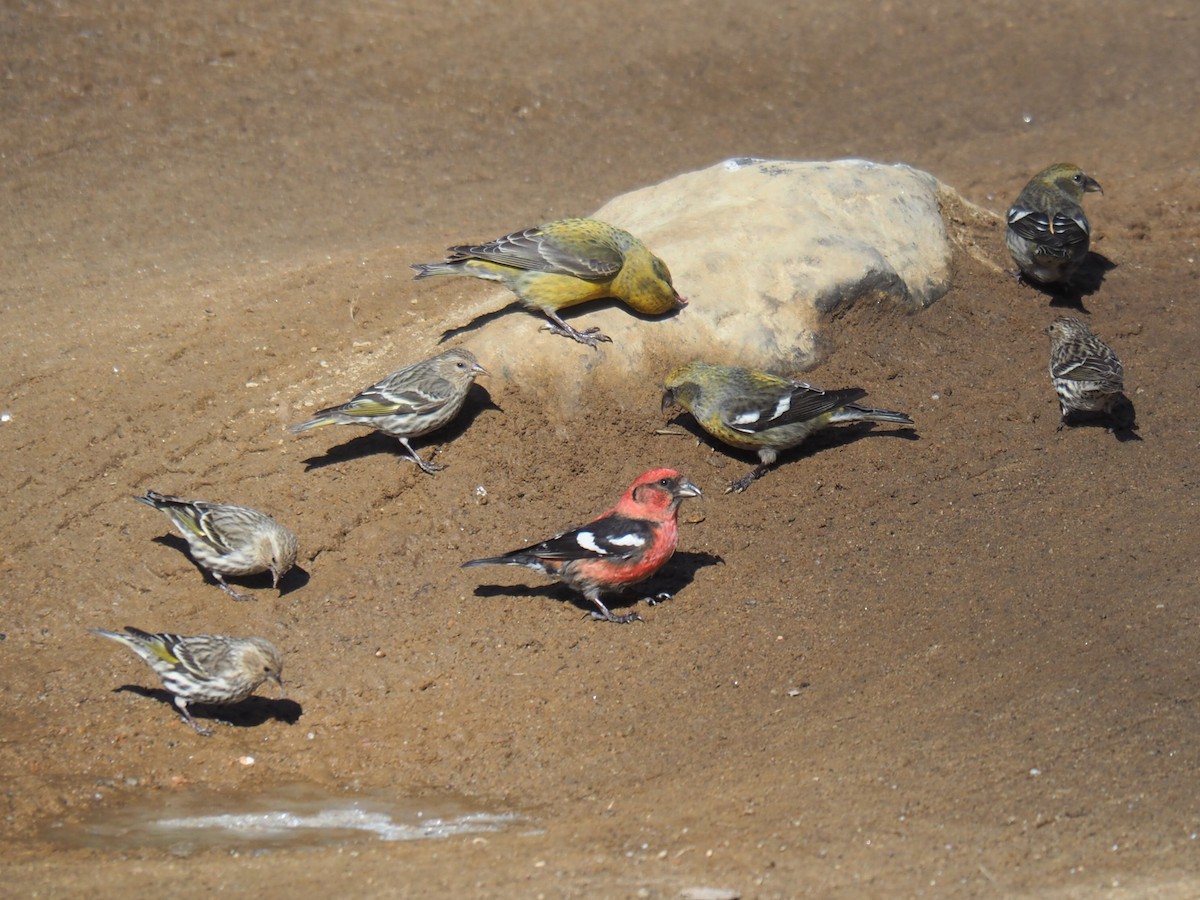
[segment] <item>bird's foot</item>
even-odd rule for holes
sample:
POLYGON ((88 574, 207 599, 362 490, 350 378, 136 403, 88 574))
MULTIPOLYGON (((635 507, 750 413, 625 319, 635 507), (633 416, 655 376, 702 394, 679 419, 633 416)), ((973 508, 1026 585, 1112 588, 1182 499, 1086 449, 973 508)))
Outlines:
POLYGON ((411 458, 422 471, 430 475, 443 470, 447 467, 445 465, 435 463, 431 460, 423 460, 414 453, 411 458))
POLYGON ((729 483, 725 489, 724 493, 738 493, 743 492, 756 480, 757 476, 753 471, 745 476, 729 483))
POLYGON ((610 337, 602 333, 598 327, 594 327, 581 331, 575 329, 567 325, 559 325, 552 322, 542 326, 542 330, 546 330, 553 334, 564 336, 596 349, 599 343, 613 341, 610 337))
POLYGON ((731 482, 725 487, 725 493, 738 493, 743 492, 756 480, 761 477, 768 471, 769 467, 767 464, 761 464, 741 478, 731 482))
POLYGON ((185 713, 181 717, 185 723, 189 725, 199 736, 210 737, 213 735, 213 730, 197 721, 189 715, 185 713))
POLYGON ((620 624, 627 624, 636 621, 644 621, 643 617, 636 613, 630 613, 623 615, 617 615, 606 609, 602 612, 598 611, 591 612, 591 617, 596 620, 607 621, 620 624))
POLYGON ((668 592, 660 592, 652 596, 647 596, 645 599, 648 605, 653 606, 672 599, 673 595, 668 592))
POLYGON ((222 579, 218 578, 218 583, 222 590, 232 597, 235 601, 244 602, 252 601, 255 599, 252 595, 240 593, 226 583, 222 579))

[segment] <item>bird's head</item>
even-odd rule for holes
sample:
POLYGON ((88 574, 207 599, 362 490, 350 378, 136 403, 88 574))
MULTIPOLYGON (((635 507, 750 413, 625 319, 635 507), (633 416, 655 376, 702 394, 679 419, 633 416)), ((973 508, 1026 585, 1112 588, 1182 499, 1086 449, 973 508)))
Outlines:
POLYGON ((294 534, 282 528, 276 528, 267 534, 259 552, 266 558, 268 570, 271 574, 273 588, 277 588, 280 580, 295 564, 298 553, 298 545, 294 534))
POLYGON ((702 496, 700 489, 675 470, 667 468, 659 468, 647 471, 637 478, 629 488, 617 507, 617 512, 644 517, 648 514, 663 512, 672 513, 683 499, 702 496))
POLYGON ((1060 163, 1047 168, 1037 177, 1046 183, 1051 184, 1071 197, 1077 202, 1081 201, 1086 192, 1103 192, 1101 185, 1094 179, 1087 175, 1079 166, 1069 163, 1060 163))
POLYGON ((687 298, 680 295, 673 285, 673 279, 667 266, 660 258, 651 254, 651 268, 657 281, 664 285, 667 291, 660 291, 665 295, 669 290, 672 305, 677 309, 685 306, 688 302, 687 298))
POLYGON ((432 367, 436 374, 453 383, 459 384, 472 382, 478 375, 489 375, 488 371, 480 364, 473 353, 463 348, 454 348, 443 353, 430 360, 432 367))
POLYGON ((703 380, 702 376, 705 364, 694 362, 677 367, 666 377, 662 399, 662 411, 664 415, 676 409, 682 408, 691 411, 701 394, 703 380))
POLYGON ((1053 343, 1058 343, 1080 339, 1091 335, 1090 329, 1081 321, 1074 317, 1063 316, 1058 318, 1041 332, 1048 335, 1053 343))
POLYGON ((270 679, 278 686, 281 696, 285 695, 282 680, 282 657, 280 651, 271 642, 261 638, 247 638, 242 648, 241 661, 242 672, 257 685, 270 679))

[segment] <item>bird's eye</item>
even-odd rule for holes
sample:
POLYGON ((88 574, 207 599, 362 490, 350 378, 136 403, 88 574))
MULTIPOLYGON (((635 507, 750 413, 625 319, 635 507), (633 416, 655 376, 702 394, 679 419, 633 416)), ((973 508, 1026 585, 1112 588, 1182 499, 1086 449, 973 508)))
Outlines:
POLYGON ((1080 174, 1075 174, 1072 179, 1076 183, 1082 183, 1084 177, 1080 174))
POLYGON ((663 478, 658 482, 661 487, 667 488, 671 487, 671 478, 663 478))

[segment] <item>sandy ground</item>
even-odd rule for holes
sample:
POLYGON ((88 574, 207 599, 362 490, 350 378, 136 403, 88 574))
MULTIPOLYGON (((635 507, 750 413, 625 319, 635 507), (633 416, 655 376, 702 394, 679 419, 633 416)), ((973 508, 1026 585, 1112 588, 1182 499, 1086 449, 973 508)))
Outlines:
POLYGON ((219 889, 255 895, 675 897, 696 886, 728 888, 746 897, 946 895, 1088 897, 1200 896, 1197 575, 1197 251, 1200 16, 1189 3, 940 4, 691 3, 574 5, 441 2, 131 4, 89 0, 1 7, 0 369, 3 619, 0 647, 3 878, 25 896, 197 895, 219 889), (951 294, 918 316, 861 307, 828 326, 837 351, 809 378, 828 387, 863 385, 880 404, 912 413, 918 438, 854 431, 817 440, 739 497, 719 490, 751 461, 688 438, 653 435, 663 425, 653 384, 600 394, 567 418, 550 415, 522 385, 483 379, 457 428, 425 443, 447 470, 424 476, 384 439, 330 430, 295 439, 283 426, 431 348, 430 324, 487 289, 471 282, 412 283, 407 263, 437 257, 445 246, 596 208, 612 196, 732 156, 900 161, 928 170, 977 204, 1001 213, 1031 173, 1056 160, 1076 160, 1106 188, 1088 199, 1098 253, 1115 265, 1082 305, 1123 359, 1141 431, 1130 441, 1093 426, 1059 431, 1041 330, 1060 310, 1007 276, 999 228, 971 234, 983 259, 960 255, 951 294), (521 811, 528 825, 484 837, 272 851, 62 848, 52 829, 196 791, 247 795, 293 784, 418 798, 451 793, 483 808, 521 811), (459 570, 460 561, 522 545, 598 513, 645 467, 675 465, 707 490, 684 508, 680 554, 652 587, 677 593, 627 628, 590 621, 568 593, 520 570, 459 570), (260 701, 209 740, 194 735, 154 693, 151 673, 85 628, 122 626, 263 635, 284 648, 290 702, 260 701), (167 521, 128 499, 146 488, 246 503, 275 513, 301 536, 301 566, 277 592, 250 578, 255 603, 236 604, 204 580, 170 538, 167 521))

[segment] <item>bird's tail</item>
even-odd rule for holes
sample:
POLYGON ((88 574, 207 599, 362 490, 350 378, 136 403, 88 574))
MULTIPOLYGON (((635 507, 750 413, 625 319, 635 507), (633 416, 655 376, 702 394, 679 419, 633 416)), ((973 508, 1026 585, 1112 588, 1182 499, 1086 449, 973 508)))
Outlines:
POLYGON ((328 415, 328 411, 323 411, 312 418, 304 422, 293 425, 288 428, 289 432, 296 434, 304 432, 315 428, 334 423, 334 419, 328 415))
POLYGON ((89 628, 89 632, 98 636, 104 637, 120 643, 126 643, 129 637, 120 633, 98 628, 89 628))
POLYGON ((488 565, 525 565, 524 560, 508 556, 499 556, 501 557, 481 558, 468 561, 461 564, 461 568, 467 568, 488 565))
POLYGON ((503 556, 471 560, 461 564, 461 568, 467 568, 488 565, 501 565, 518 566, 530 569, 552 577, 556 575, 563 561, 542 559, 535 555, 524 551, 515 551, 503 556))
POLYGON ((140 655, 144 653, 150 645, 161 642, 154 635, 131 626, 125 626, 125 633, 96 628, 89 629, 90 633, 101 636, 122 644, 132 649, 140 655))
POLYGON ((189 501, 174 496, 162 494, 153 490, 147 490, 143 496, 134 497, 133 499, 160 510, 168 510, 183 507, 191 507, 189 501))
POLYGON ((458 275, 462 274, 461 268, 461 263, 451 262, 441 262, 437 263, 417 264, 409 264, 417 273, 414 277, 415 280, 442 275, 458 275))
POLYGON ((908 414, 901 412, 867 407, 851 403, 835 411, 832 416, 831 423, 840 423, 864 421, 910 425, 915 424, 908 414))

